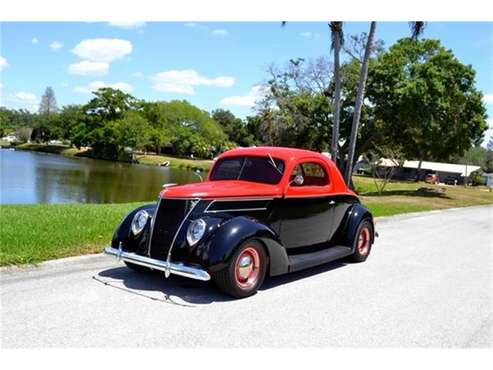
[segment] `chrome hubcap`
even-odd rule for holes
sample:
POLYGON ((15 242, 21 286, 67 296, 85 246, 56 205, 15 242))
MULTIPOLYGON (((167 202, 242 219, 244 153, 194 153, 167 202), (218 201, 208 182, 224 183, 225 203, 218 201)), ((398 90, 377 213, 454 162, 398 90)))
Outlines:
POLYGON ((361 231, 358 238, 358 250, 361 255, 363 255, 367 254, 369 249, 370 243, 370 234, 369 230, 365 226, 361 231))
POLYGON ((260 256, 257 250, 253 247, 246 247, 238 257, 235 264, 235 275, 237 284, 239 288, 246 290, 250 289, 255 286, 258 281, 260 274, 260 256))

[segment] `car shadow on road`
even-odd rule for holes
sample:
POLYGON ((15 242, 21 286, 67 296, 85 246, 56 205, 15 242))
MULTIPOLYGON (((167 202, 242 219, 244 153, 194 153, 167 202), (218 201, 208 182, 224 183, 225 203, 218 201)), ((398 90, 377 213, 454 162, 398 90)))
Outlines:
MULTIPOLYGON (((209 304, 215 302, 222 302, 237 301, 235 299, 219 292, 215 287, 213 282, 204 282, 173 275, 166 279, 164 278, 164 274, 160 272, 138 273, 124 266, 101 271, 92 278, 97 281, 113 288, 119 289, 129 293, 156 301, 174 304, 186 307, 193 307, 197 305, 209 304)), ((288 284, 339 268, 343 267, 347 265, 346 261, 340 260, 301 271, 273 277, 267 277, 259 290, 263 292, 282 285, 288 284)))

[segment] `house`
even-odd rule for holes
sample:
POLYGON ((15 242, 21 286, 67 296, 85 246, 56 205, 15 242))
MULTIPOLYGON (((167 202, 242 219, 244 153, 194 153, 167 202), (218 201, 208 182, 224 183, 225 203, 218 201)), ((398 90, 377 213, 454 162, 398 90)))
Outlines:
MULTIPOLYGON (((480 166, 459 164, 423 161, 418 174, 418 180, 424 180, 428 174, 437 174, 440 182, 444 182, 447 179, 457 180, 458 185, 459 184, 464 182, 464 178, 469 176, 473 172, 481 168, 480 166)), ((411 180, 416 178, 416 172, 419 166, 419 161, 405 161, 402 167, 398 167, 390 159, 382 158, 379 162, 378 167, 396 167, 392 178, 404 180, 411 180)))

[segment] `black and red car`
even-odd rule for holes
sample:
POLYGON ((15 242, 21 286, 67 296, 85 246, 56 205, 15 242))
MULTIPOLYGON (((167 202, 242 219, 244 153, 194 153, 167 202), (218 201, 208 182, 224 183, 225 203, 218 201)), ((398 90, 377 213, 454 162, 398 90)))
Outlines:
POLYGON ((332 161, 320 153, 292 148, 264 147, 234 149, 224 153, 218 158, 210 172, 207 181, 179 186, 164 186, 157 203, 139 207, 126 216, 115 232, 111 247, 105 248, 105 253, 116 256, 136 271, 163 270, 166 277, 175 274, 205 281, 213 279, 220 290, 235 297, 245 297, 255 293, 267 276, 274 276, 300 270, 346 257, 356 261, 365 261, 369 254, 374 240, 374 224, 372 215, 360 202, 357 196, 346 185, 339 171, 332 161))

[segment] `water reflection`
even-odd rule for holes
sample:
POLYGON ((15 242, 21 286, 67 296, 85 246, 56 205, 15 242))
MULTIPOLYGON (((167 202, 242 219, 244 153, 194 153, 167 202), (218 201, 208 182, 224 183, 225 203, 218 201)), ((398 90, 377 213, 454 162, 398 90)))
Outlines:
POLYGON ((27 203, 116 203, 155 200, 163 183, 171 182, 181 184, 199 181, 198 177, 191 171, 179 169, 111 162, 84 158, 69 158, 61 156, 41 153, 7 150, 1 149, 0 154, 0 204, 27 203))

